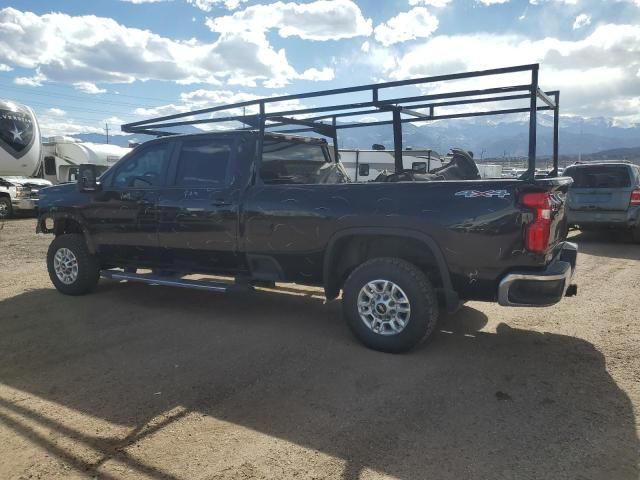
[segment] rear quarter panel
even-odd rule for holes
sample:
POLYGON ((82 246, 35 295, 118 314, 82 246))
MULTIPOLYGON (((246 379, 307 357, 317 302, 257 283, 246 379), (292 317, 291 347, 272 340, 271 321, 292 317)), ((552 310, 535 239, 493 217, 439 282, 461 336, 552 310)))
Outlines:
MULTIPOLYGON (((331 238, 342 230, 360 227, 387 227, 396 231, 411 230, 430 236, 439 247, 449 269, 454 287, 464 299, 495 299, 498 279, 507 271, 521 267, 542 268, 553 253, 533 254, 524 250, 523 223, 531 220, 531 213, 518 204, 517 199, 522 190, 532 187, 518 180, 499 180, 440 182, 376 183, 334 185, 263 185, 250 188, 244 204, 243 231, 240 248, 248 253, 274 257, 282 267, 288 280, 321 284, 323 255, 331 238)), ((559 182, 543 182, 534 188, 557 191, 560 203, 554 214, 553 237, 554 243, 562 238, 561 228, 564 217, 564 196, 568 186, 559 182)))

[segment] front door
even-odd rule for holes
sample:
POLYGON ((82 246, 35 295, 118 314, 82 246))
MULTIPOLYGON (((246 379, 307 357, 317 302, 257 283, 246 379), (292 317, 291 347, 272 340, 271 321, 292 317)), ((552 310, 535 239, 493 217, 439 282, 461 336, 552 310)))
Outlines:
POLYGON ((237 154, 244 144, 241 140, 232 136, 214 135, 207 137, 182 140, 176 147, 177 151, 167 186, 159 194, 159 240, 160 248, 172 253, 165 260, 177 270, 193 272, 235 272, 240 261, 236 253, 240 190, 238 186, 234 167, 237 154))
POLYGON ((143 264, 151 260, 157 255, 158 241, 158 212, 157 207, 159 190, 164 186, 174 141, 163 140, 151 143, 134 152, 128 157, 101 181, 101 190, 94 195, 94 200, 90 208, 86 210, 86 217, 97 246, 104 255, 132 264, 143 264))

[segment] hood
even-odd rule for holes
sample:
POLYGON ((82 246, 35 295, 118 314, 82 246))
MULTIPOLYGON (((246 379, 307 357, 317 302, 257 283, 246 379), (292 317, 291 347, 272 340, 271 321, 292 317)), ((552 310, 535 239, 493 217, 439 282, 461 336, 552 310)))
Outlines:
POLYGON ((47 187, 53 185, 49 180, 42 179, 36 178, 25 177, 9 176, 2 176, 1 178, 10 183, 31 188, 38 187, 47 187))
POLYGON ((62 194, 71 192, 77 190, 77 185, 74 181, 74 183, 70 183, 60 184, 52 186, 49 186, 45 189, 41 190, 41 194, 44 195, 58 194, 62 193, 62 194))

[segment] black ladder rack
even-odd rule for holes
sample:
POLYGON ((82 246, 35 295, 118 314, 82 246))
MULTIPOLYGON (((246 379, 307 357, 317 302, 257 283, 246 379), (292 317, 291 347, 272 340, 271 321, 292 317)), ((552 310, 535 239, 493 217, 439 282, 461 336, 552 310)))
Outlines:
POLYGON ((142 133, 157 136, 175 135, 168 128, 190 125, 200 125, 234 121, 259 131, 261 141, 266 130, 288 133, 314 132, 332 138, 337 159, 338 130, 378 125, 393 125, 395 164, 396 171, 402 170, 402 124, 440 120, 520 113, 529 113, 528 166, 527 171, 521 178, 531 180, 535 179, 537 111, 553 111, 553 169, 550 176, 557 176, 558 168, 559 106, 559 91, 541 91, 538 82, 539 63, 517 66, 364 85, 265 98, 217 106, 129 123, 122 126, 122 131, 130 133, 142 133), (530 83, 489 88, 381 99, 379 94, 386 89, 397 87, 420 86, 442 82, 518 73, 530 72, 530 83), (315 107, 289 109, 270 112, 266 108, 271 104, 279 102, 366 92, 371 100, 353 103, 340 103, 315 107), (444 107, 499 102, 513 102, 519 100, 529 102, 523 106, 446 114, 437 114, 436 110, 444 107), (364 116, 388 111, 391 118, 387 120, 365 120, 356 122, 338 123, 337 118, 364 116), (245 109, 247 107, 257 107, 259 113, 247 115, 230 114, 229 110, 245 109), (282 128, 294 124, 295 128, 282 128), (209 118, 198 118, 207 114, 209 118))

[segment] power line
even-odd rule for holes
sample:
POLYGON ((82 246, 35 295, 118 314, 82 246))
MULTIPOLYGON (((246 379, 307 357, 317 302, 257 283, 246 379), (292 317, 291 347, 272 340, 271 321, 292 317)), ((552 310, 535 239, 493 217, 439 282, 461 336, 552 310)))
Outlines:
POLYGON ((97 110, 82 108, 78 106, 69 106, 55 107, 49 103, 45 103, 34 101, 24 101, 22 102, 30 106, 35 105, 46 108, 58 108, 65 111, 69 110, 72 111, 76 111, 84 113, 93 113, 109 115, 117 115, 127 117, 136 118, 140 118, 134 114, 121 111, 113 110, 97 110))
MULTIPOLYGON (((28 91, 22 87, 18 87, 1 83, 0 86, 4 89, 17 90, 26 94, 40 96, 56 98, 67 98, 76 101, 87 102, 88 98, 79 95, 56 93, 50 93, 35 91, 28 91)), ((98 103, 110 105, 115 105, 131 107, 139 107, 142 105, 137 104, 107 100, 98 98, 91 98, 91 103, 98 103)))
MULTIPOLYGON (((107 92, 96 94, 97 95, 109 95, 117 97, 125 97, 137 99, 142 99, 163 102, 167 102, 167 98, 151 97, 125 94, 106 91, 107 92)), ((67 86, 51 84, 48 83, 43 86, 51 90, 56 90, 56 89, 68 91, 72 86, 67 86)), ((29 89, 35 88, 34 87, 18 85, 13 83, 9 84, 4 83, 0 82, 0 85, 7 87, 29 89)), ((69 95, 74 95, 72 94, 66 93, 69 95)))

